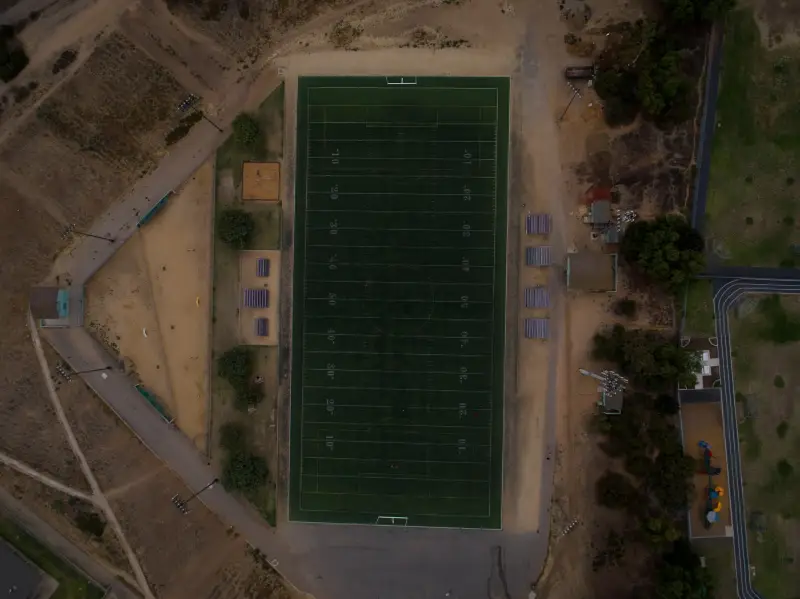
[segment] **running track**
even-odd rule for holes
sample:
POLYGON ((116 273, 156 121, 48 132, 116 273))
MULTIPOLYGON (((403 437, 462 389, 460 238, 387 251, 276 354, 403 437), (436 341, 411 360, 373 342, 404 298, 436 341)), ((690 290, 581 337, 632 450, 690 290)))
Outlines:
POLYGON ((728 313, 745 294, 754 293, 800 294, 800 279, 757 277, 730 279, 719 279, 715 280, 714 311, 716 315, 716 330, 719 346, 720 369, 722 381, 721 398, 728 471, 728 480, 730 495, 731 512, 734 531, 733 538, 737 593, 739 599, 761 599, 761 595, 753 588, 751 581, 747 537, 747 523, 742 475, 731 348, 730 329, 728 313))

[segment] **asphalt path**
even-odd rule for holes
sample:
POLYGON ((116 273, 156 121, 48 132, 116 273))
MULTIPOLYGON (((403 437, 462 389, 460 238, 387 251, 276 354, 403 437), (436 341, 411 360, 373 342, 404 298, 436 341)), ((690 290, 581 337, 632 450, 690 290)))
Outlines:
POLYGON ((715 25, 712 30, 709 49, 710 51, 704 96, 704 103, 698 143, 697 158, 698 169, 692 205, 691 221, 694 228, 701 231, 703 229, 710 170, 711 149, 716 122, 716 104, 718 95, 722 54, 723 28, 719 25, 715 25))
POLYGON ((732 360, 732 346, 730 334, 729 312, 745 294, 761 293, 800 294, 800 278, 770 278, 765 276, 757 278, 743 278, 717 282, 715 286, 714 303, 722 384, 721 393, 728 472, 729 492, 734 533, 733 538, 737 592, 739 599, 761 599, 761 595, 753 588, 751 579, 747 537, 747 518, 743 482, 735 394, 735 385, 732 360))

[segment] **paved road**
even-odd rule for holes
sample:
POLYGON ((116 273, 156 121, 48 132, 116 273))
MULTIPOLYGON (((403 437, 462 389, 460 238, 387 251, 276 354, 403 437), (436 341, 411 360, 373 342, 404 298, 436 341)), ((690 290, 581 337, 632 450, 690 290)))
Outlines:
POLYGON ((722 383, 722 403, 728 472, 728 480, 734 533, 733 537, 735 566, 737 583, 737 592, 739 599, 760 599, 760 595, 752 587, 747 539, 747 519, 741 462, 735 394, 735 386, 731 350, 731 342, 728 313, 746 293, 760 293, 800 294, 800 279, 763 278, 745 278, 717 282, 714 297, 714 309, 717 316, 716 322, 722 383))
POLYGON ((716 106, 718 94, 722 56, 723 26, 715 25, 712 31, 710 45, 710 57, 705 89, 703 111, 697 150, 697 161, 698 167, 693 199, 691 221, 694 228, 702 231, 705 217, 707 195, 710 173, 710 162, 713 137, 716 124, 716 106))
MULTIPOLYGON (((90 556, 63 536, 8 493, 0 487, 0 510, 15 520, 40 541, 96 582, 100 586, 111 590, 108 599, 139 599, 139 595, 135 593, 119 580, 130 575, 121 572, 101 562, 90 556)), ((131 585, 136 583, 130 580, 131 585)))

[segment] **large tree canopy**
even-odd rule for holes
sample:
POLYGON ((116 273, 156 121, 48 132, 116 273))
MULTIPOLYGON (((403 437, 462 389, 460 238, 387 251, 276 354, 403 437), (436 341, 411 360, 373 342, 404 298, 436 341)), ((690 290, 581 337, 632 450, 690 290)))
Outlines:
POLYGON ((660 0, 667 18, 677 24, 703 23, 710 22, 723 17, 734 8, 737 0, 660 0))
POLYGON ((593 356, 597 359, 615 363, 623 374, 631 379, 633 383, 649 391, 671 390, 676 384, 687 388, 694 385, 696 374, 701 368, 697 354, 680 347, 670 339, 654 331, 635 329, 627 329, 621 325, 616 325, 607 332, 597 333, 594 338, 593 356))
POLYGON ((703 270, 705 263, 703 238, 683 217, 675 215, 665 215, 649 221, 640 221, 633 223, 626 229, 621 246, 621 253, 625 260, 654 282, 663 286, 671 292, 676 292, 684 288, 689 281, 703 270))
POLYGON ((236 250, 243 250, 248 248, 251 242, 253 234, 255 231, 255 221, 253 217, 249 212, 239 209, 225 209, 220 215, 217 221, 217 232, 220 239, 232 248, 236 250))

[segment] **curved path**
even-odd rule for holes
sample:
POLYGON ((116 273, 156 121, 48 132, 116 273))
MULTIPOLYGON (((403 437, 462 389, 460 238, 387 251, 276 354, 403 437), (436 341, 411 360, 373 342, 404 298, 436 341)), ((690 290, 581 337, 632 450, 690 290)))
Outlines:
POLYGON ((717 316, 716 325, 719 348, 720 369, 722 381, 721 398, 728 469, 728 479, 732 519, 734 531, 733 537, 737 592, 739 599, 761 599, 761 595, 752 587, 747 538, 747 519, 746 515, 737 418, 729 320, 728 313, 739 301, 745 295, 752 293, 800 294, 800 280, 762 277, 736 279, 720 281, 716 287, 714 298, 714 311, 717 316))

